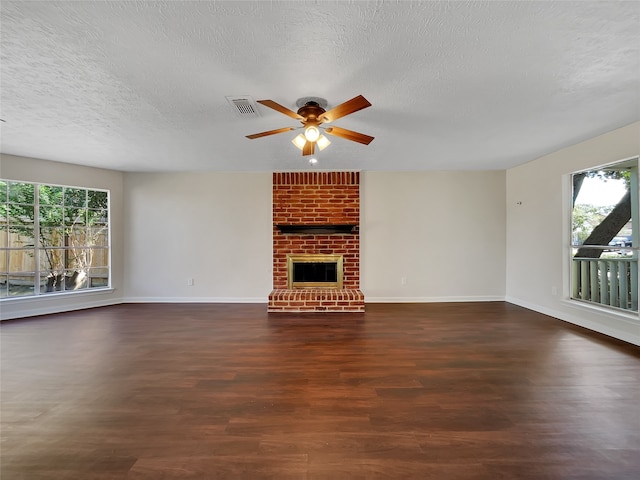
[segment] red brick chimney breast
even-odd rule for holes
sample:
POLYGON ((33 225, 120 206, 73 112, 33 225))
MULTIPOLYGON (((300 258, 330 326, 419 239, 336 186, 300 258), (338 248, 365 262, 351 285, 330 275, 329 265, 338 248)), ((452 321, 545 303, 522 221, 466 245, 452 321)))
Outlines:
POLYGON ((337 311, 364 312, 364 296, 359 289, 360 270, 359 263, 360 172, 273 172, 273 291, 269 297, 268 312, 337 311), (343 256, 343 289, 287 289, 287 256, 289 254, 331 254, 343 256), (276 225, 354 225, 352 233, 320 234, 284 234, 276 225))

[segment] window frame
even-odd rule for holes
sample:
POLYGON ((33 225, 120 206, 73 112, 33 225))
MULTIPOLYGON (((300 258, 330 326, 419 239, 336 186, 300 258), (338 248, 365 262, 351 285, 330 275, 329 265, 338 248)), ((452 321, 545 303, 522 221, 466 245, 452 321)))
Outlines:
MULTIPOLYGON (((111 192, 109 189, 0 178, 6 198, 0 203, 6 210, 6 222, 2 223, 4 239, 0 247, 0 255, 5 256, 2 260, 4 267, 0 273, 2 279, 0 297, 0 302, 50 297, 60 295, 79 295, 112 290, 111 192), (15 183, 33 185, 33 227, 32 244, 28 248, 10 244, 11 238, 9 207, 11 203, 10 185, 15 183), (81 243, 54 245, 43 244, 41 225, 42 208, 60 208, 62 215, 62 222, 59 227, 67 241, 71 238, 83 238, 81 243), (11 260, 11 252, 17 250, 30 251, 24 254, 33 256, 34 270, 12 271, 11 260), (29 285, 31 291, 11 295, 9 282, 11 277, 33 277, 33 283, 29 285), (83 210, 85 217, 78 237, 68 233, 64 229, 76 229, 78 217, 65 223, 65 208, 83 210), (65 261, 60 272, 44 265, 43 258, 55 251, 64 255, 65 261), (62 190, 60 204, 41 202, 41 187, 62 190), (84 192, 83 206, 65 204, 65 193, 71 190, 79 190, 84 192), (95 212, 99 217, 101 209, 107 214, 98 223, 101 227, 95 238, 88 234, 92 225, 89 221, 89 212, 95 212), (85 261, 84 267, 73 266, 68 260, 79 252, 91 258, 85 261), (104 202, 105 207, 91 208, 92 191, 106 195, 106 200, 99 198, 98 202, 104 202), (48 291, 46 286, 52 277, 57 277, 59 285, 48 291), (102 261, 99 266, 93 265, 93 255, 101 252, 102 261), (104 277, 104 284, 92 286, 92 280, 104 277), (71 271, 80 272, 87 278, 76 279, 81 275, 69 275, 71 271), (102 237, 103 241, 92 245, 91 238, 97 239, 102 237), (70 288, 77 280, 81 284, 75 288, 70 288)), ((54 229, 52 225, 46 225, 42 229, 54 229)))
MULTIPOLYGON (((570 172, 568 176, 569 185, 568 192, 568 227, 566 235, 568 239, 566 253, 568 257, 566 283, 568 285, 566 299, 592 309, 604 309, 608 311, 638 316, 638 298, 640 294, 638 283, 639 245, 639 232, 640 228, 638 186, 640 182, 640 156, 632 156, 631 157, 602 165, 570 172), (630 167, 635 169, 635 175, 631 175, 631 216, 630 220, 632 229, 632 247, 614 248, 618 250, 630 252, 629 288, 631 293, 631 300, 629 308, 625 308, 615 304, 608 304, 608 299, 603 300, 598 292, 598 300, 584 298, 585 294, 581 290, 578 294, 578 284, 584 282, 584 278, 578 282, 575 277, 583 272, 576 272, 576 262, 575 251, 583 245, 574 242, 574 206, 573 197, 574 193, 573 182, 574 175, 582 173, 608 169, 630 163, 635 163, 630 167)), ((592 248, 613 250, 610 245, 596 245, 592 248)), ((591 282, 603 272, 591 274, 591 282)), ((608 282, 611 274, 605 267, 608 282)), ((602 261, 599 257, 597 260, 602 261)))

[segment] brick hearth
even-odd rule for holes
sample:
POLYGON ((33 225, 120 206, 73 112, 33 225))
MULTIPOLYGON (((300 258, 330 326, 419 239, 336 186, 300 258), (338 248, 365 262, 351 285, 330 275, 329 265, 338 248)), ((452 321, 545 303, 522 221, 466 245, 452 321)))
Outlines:
POLYGON ((316 312, 343 311, 364 312, 364 296, 359 288, 359 227, 360 207, 359 172, 278 172, 273 174, 273 290, 269 296, 268 312, 316 312), (335 254, 343 256, 343 289, 287 289, 287 254, 335 254), (283 234, 276 225, 307 225, 311 226, 334 225, 354 225, 353 233, 317 234, 283 234))
POLYGON ((274 312, 303 312, 360 311, 364 311, 364 295, 360 290, 354 289, 281 289, 277 289, 272 291, 269 297, 269 311, 274 312))

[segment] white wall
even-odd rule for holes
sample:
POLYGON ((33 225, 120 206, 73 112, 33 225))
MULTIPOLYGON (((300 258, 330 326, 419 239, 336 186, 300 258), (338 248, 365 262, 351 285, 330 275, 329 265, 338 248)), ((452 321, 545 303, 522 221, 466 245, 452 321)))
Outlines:
POLYGON ((0 320, 111 304, 121 303, 123 294, 124 247, 123 242, 123 174, 120 172, 9 155, 0 154, 0 176, 6 179, 105 189, 111 190, 111 214, 112 282, 113 290, 106 292, 89 291, 74 295, 50 294, 46 296, 3 300, 0 310, 0 320))
POLYGON ((505 179, 505 171, 473 172, 456 171, 452 172, 406 172, 402 173, 366 172, 361 177, 361 286, 367 302, 410 302, 503 300, 505 293, 505 250, 506 246, 505 179))
MULTIPOLYGON (((125 275, 126 301, 156 301, 265 302, 272 287, 272 247, 271 174, 223 173, 125 174, 126 222, 125 275), (194 286, 186 286, 189 278, 194 278, 194 286)), ((368 173, 362 175, 361 284, 367 301, 431 301, 504 300, 505 262, 505 177, 503 172, 368 173), (401 285, 401 277, 407 277, 407 285, 401 285)))
POLYGON ((638 314, 619 314, 587 307, 577 302, 568 300, 569 264, 570 173, 637 156, 640 152, 640 122, 567 148, 507 171, 507 242, 506 259, 507 263, 506 292, 507 301, 625 340, 640 345, 640 324, 638 314), (559 291, 557 295, 552 294, 553 286, 559 291))
POLYGON ((126 230, 125 239, 125 277, 126 301, 177 302, 183 301, 202 302, 256 302, 265 303, 272 288, 272 224, 271 203, 272 173, 200 173, 125 174, 126 230), (194 280, 193 286, 186 285, 189 278, 194 280))

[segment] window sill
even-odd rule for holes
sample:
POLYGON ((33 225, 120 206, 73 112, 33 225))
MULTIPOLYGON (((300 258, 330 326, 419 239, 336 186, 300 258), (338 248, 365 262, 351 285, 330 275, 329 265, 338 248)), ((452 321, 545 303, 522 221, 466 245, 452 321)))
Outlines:
POLYGON ((5 297, 0 299, 0 302, 5 303, 20 303, 43 299, 49 299, 53 298, 58 299, 65 297, 73 297, 90 295, 95 294, 111 294, 116 290, 111 287, 105 287, 101 288, 84 289, 80 291, 71 291, 48 293, 36 295, 15 297, 5 297))
POLYGON ((562 302, 569 306, 586 312, 597 313, 636 325, 640 322, 640 313, 621 309, 614 307, 607 307, 592 303, 574 299, 566 299, 562 302))

